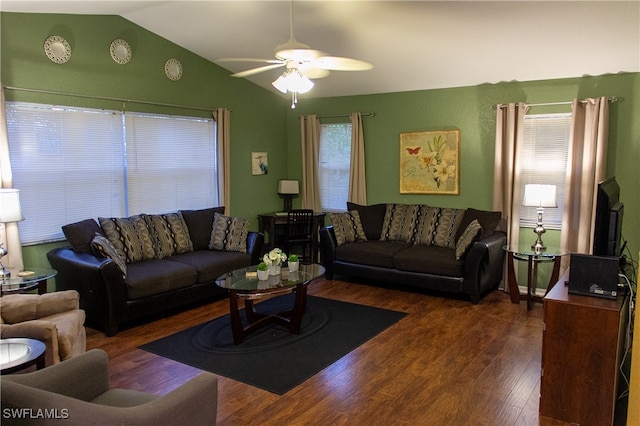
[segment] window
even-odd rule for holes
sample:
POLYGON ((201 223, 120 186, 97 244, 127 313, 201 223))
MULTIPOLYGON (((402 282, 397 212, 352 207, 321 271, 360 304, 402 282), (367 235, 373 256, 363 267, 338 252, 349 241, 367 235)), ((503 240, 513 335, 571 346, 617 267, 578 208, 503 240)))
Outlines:
POLYGON ((215 129, 213 120, 196 118, 127 113, 90 109, 7 102, 8 135, 14 187, 20 190, 21 203, 26 220, 19 224, 22 243, 28 244, 62 239, 61 225, 89 218, 130 215, 140 213, 158 213, 190 208, 204 208, 217 204, 215 129))
POLYGON ((332 124, 322 124, 321 128, 319 156, 319 186, 321 207, 323 211, 345 211, 348 197, 351 154, 351 123, 334 123, 332 124))
MULTIPOLYGON (((565 114, 533 115, 525 115, 523 130, 523 152, 521 158, 521 193, 524 194, 524 185, 532 183, 539 184, 551 184, 556 185, 556 198, 558 208, 547 208, 544 212, 544 224, 547 229, 561 229, 562 218, 564 205, 565 185, 571 122, 571 113, 565 114)), ((526 227, 536 226, 537 218, 537 212, 535 207, 521 207, 520 225, 526 227)))

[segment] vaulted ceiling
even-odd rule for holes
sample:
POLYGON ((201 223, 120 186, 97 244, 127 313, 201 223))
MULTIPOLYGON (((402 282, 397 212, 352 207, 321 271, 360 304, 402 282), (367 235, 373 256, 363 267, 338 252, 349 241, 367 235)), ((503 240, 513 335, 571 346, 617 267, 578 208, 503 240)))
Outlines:
MULTIPOLYGON (((313 48, 337 56, 353 57, 375 64, 371 71, 353 72, 332 71, 329 77, 316 80, 316 86, 305 97, 322 97, 406 91, 465 86, 504 81, 525 81, 640 71, 640 1, 372 1, 325 1, 297 0, 293 3, 295 39, 313 48)), ((3 1, 0 5, 1 11, 118 15, 229 70, 230 74, 265 64, 246 62, 219 62, 220 58, 239 57, 273 59, 274 47, 288 41, 291 2, 287 0, 243 1, 3 1)), ((271 83, 283 70, 275 69, 248 78, 255 83, 276 92, 271 83)))

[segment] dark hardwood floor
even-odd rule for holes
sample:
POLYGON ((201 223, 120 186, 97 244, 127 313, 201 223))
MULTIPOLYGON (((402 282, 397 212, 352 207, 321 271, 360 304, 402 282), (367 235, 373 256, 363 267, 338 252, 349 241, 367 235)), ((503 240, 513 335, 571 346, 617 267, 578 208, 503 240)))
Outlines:
MULTIPOLYGON (((223 377, 219 379, 218 425, 289 425, 293 424, 354 425, 390 424, 403 425, 541 425, 538 414, 543 305, 537 304, 528 312, 525 305, 510 304, 508 295, 499 291, 491 292, 476 306, 465 300, 346 282, 320 279, 310 285, 308 294, 406 312, 405 318, 291 391, 281 396, 223 377)), ((198 374, 200 370, 136 349, 140 345, 228 313, 230 307, 225 299, 121 331, 114 337, 108 338, 101 332, 88 328, 87 348, 102 348, 110 355, 112 386, 164 394, 198 374)))

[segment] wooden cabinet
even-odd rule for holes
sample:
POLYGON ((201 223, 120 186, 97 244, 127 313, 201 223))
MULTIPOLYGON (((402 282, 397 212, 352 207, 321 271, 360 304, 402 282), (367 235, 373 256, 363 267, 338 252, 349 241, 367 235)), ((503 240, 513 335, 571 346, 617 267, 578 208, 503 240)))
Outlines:
POLYGON ((582 425, 613 425, 619 375, 619 367, 624 350, 628 317, 628 298, 619 296, 616 300, 569 294, 566 282, 568 278, 566 273, 544 298, 544 321, 540 399, 540 416, 546 417, 582 425))

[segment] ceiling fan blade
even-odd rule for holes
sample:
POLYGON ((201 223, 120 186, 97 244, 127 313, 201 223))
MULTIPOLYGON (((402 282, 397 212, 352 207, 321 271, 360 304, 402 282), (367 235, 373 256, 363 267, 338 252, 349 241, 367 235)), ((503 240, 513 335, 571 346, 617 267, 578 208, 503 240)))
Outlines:
POLYGON ((327 77, 330 75, 330 71, 326 69, 322 68, 315 67, 310 64, 303 64, 299 69, 301 73, 310 79, 318 79, 327 77))
POLYGON ((283 62, 282 60, 274 59, 252 58, 221 58, 216 60, 216 62, 254 62, 265 63, 282 64, 283 62))
POLYGON ((371 63, 351 58, 327 56, 323 56, 314 61, 314 66, 330 70, 345 71, 364 71, 372 69, 374 67, 371 63))
POLYGON ((277 64, 273 64, 260 67, 240 72, 232 74, 233 75, 230 76, 239 78, 246 77, 260 73, 269 70, 277 68, 282 67, 286 64, 282 63, 279 63, 277 64))

